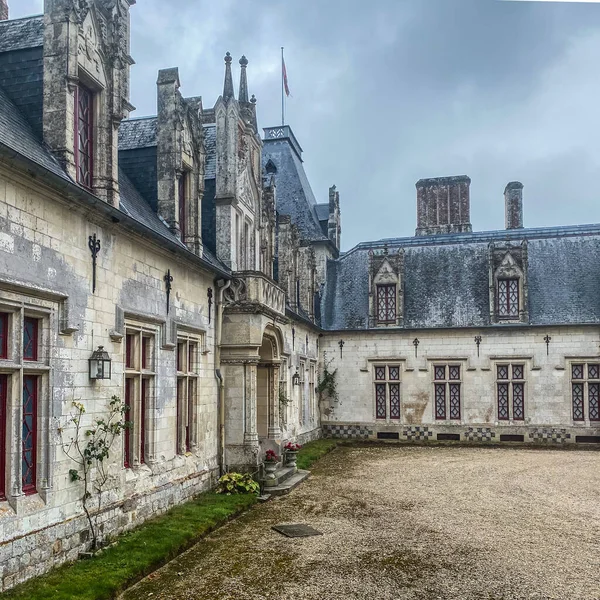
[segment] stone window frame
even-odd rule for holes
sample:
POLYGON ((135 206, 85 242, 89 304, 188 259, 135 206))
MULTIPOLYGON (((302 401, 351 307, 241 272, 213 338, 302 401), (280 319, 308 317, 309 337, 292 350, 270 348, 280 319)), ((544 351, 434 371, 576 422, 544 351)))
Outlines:
POLYGON ((185 455, 195 452, 198 447, 199 440, 198 433, 198 412, 200 404, 201 384, 201 356, 204 351, 205 337, 202 333, 191 332, 178 327, 175 364, 176 368, 176 437, 176 454, 185 455), (190 370, 190 361, 193 365, 190 370), (193 393, 189 394, 192 388, 193 393))
POLYGON ((586 358, 573 358, 568 361, 570 391, 569 395, 570 401, 570 409, 571 421, 576 425, 593 426, 597 426, 600 419, 600 359, 586 358), (595 389, 598 399, 596 410, 599 416, 596 418, 591 418, 590 389, 591 385, 595 389), (582 417, 578 418, 575 407, 575 386, 581 386, 582 417), (582 366, 582 378, 574 377, 575 366, 582 366), (597 370, 594 377, 590 376, 590 369, 593 365, 597 370))
POLYGON ((490 278, 489 284, 490 288, 490 319, 493 324, 506 324, 525 323, 529 322, 528 303, 528 283, 527 272, 528 258, 527 245, 525 241, 518 246, 497 244, 490 244, 489 248, 490 278), (517 280, 518 290, 518 307, 517 314, 505 316, 500 314, 499 302, 500 298, 500 281, 517 280), (500 261, 498 256, 503 256, 500 261))
POLYGON ((50 391, 52 376, 51 367, 51 349, 56 343, 55 337, 58 326, 58 307, 56 302, 44 299, 34 299, 25 294, 2 292, 0 299, 0 310, 7 325, 6 353, 0 359, 0 372, 4 386, 3 419, 4 439, 3 466, 0 472, 4 470, 4 493, 0 499, 0 508, 5 501, 18 513, 27 496, 37 496, 44 502, 48 502, 54 463, 53 450, 50 444, 50 422, 51 418, 50 391), (34 482, 28 489, 23 484, 22 452, 23 394, 24 377, 36 377, 34 416, 34 430, 33 451, 35 456, 34 469, 34 482), (28 359, 24 357, 24 323, 27 318, 36 319, 36 352, 33 357, 28 359))
POLYGON ((495 360, 494 365, 495 397, 496 401, 496 421, 500 424, 525 424, 528 412, 528 404, 527 379, 526 375, 528 365, 526 361, 514 359, 495 360), (514 389, 515 385, 522 386, 523 400, 523 418, 515 418, 514 413, 514 389), (500 386, 507 385, 508 416, 504 419, 500 414, 500 386), (499 370, 504 367, 507 367, 507 377, 502 379, 499 375, 499 370), (515 378, 515 367, 522 367, 522 378, 515 378))
POLYGON ((463 422, 464 412, 464 374, 466 367, 466 361, 459 359, 433 359, 429 361, 431 363, 432 407, 432 415, 434 423, 440 423, 455 424, 463 422), (451 417, 451 397, 453 385, 458 385, 459 393, 459 417, 451 417), (444 416, 439 416, 437 408, 438 393, 443 385, 445 406, 444 409, 444 416), (459 367, 459 377, 456 379, 451 377, 451 368, 459 367), (444 367, 444 378, 437 377, 436 369, 444 367))
POLYGON ((400 361, 373 362, 372 367, 373 396, 372 413, 376 422, 390 424, 397 424, 401 422, 402 416, 402 369, 403 365, 400 361), (391 393, 391 386, 398 386, 398 417, 392 417, 391 393), (385 417, 378 416, 378 410, 377 403, 379 390, 382 386, 384 392, 385 412, 385 417), (394 373, 391 369, 397 369, 397 378, 394 378, 394 373), (382 368, 384 377, 379 377, 380 371, 382 368))
POLYGON ((146 464, 156 462, 154 449, 155 445, 155 425, 158 353, 161 333, 159 325, 126 319, 125 324, 125 338, 123 364, 123 387, 125 395, 124 401, 128 406, 124 419, 133 425, 124 432, 122 448, 123 458, 122 464, 125 469, 138 469, 146 464))

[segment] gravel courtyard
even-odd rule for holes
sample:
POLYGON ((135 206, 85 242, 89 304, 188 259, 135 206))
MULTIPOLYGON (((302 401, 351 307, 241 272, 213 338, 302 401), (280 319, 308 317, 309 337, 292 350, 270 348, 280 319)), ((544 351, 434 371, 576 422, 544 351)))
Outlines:
POLYGON ((373 599, 600 599, 600 453, 593 451, 389 446, 385 447, 340 448, 320 461, 309 480, 288 496, 261 505, 220 530, 124 594, 123 600, 242 600, 275 599, 279 600, 368 598, 373 599), (291 539, 274 532, 270 526, 282 523, 306 523, 321 531, 323 536, 291 539))

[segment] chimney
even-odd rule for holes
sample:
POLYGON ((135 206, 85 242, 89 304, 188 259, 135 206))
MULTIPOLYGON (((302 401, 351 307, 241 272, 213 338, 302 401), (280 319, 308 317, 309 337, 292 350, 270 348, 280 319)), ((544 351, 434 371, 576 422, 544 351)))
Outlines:
POLYGON ((473 230, 470 221, 470 178, 466 176, 455 176, 419 180, 416 185, 417 191, 417 227, 415 235, 420 236, 448 233, 469 233, 473 230))
POLYGON ((505 225, 507 230, 523 228, 523 205, 522 201, 523 193, 523 184, 519 182, 511 182, 507 184, 504 192, 505 202, 505 225))
POLYGON ((0 21, 7 20, 9 19, 9 9, 7 0, 0 0, 0 21))

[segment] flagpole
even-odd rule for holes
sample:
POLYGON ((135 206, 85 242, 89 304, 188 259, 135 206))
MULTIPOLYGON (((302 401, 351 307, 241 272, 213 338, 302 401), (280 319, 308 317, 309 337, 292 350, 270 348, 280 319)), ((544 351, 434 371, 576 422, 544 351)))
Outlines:
POLYGON ((282 126, 286 125, 285 124, 285 119, 284 96, 284 47, 281 47, 281 106, 282 122, 282 126))

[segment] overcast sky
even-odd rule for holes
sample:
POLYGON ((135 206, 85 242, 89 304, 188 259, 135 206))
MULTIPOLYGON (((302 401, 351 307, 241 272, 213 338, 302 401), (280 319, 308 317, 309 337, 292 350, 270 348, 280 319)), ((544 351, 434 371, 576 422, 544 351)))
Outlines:
MULTIPOLYGON (((508 181, 518 180, 524 183, 524 218, 526 227, 600 222, 600 3, 510 2, 499 0, 287 0, 211 0, 139 0, 132 10, 132 102, 138 109, 132 116, 156 114, 156 70, 178 65, 184 96, 203 95, 204 106, 212 106, 222 89, 224 52, 232 52, 237 87, 240 55, 247 55, 250 92, 258 98, 259 127, 280 124, 280 46, 284 46, 291 95, 287 102, 287 119, 304 150, 305 167, 318 202, 327 202, 328 187, 336 183, 342 202, 342 245, 345 250, 362 241, 415 234, 415 182, 421 178, 465 174, 471 177, 471 214, 474 231, 504 228, 503 190, 508 181)), ((42 12, 42 0, 9 0, 12 18, 42 12)))

